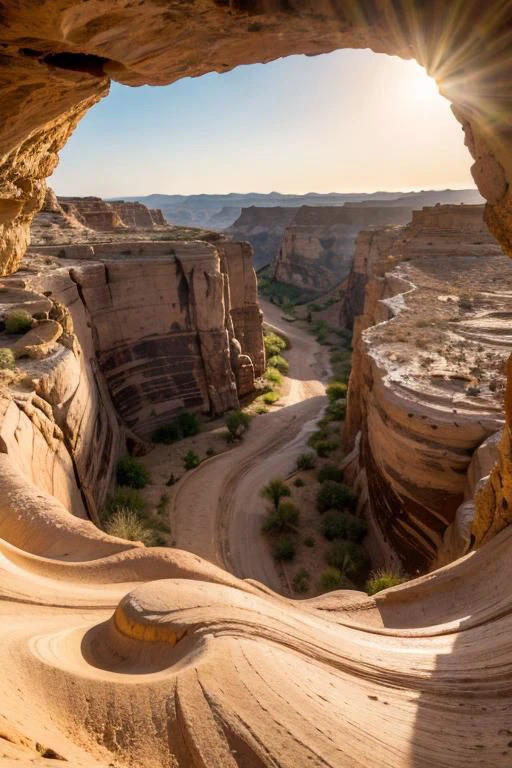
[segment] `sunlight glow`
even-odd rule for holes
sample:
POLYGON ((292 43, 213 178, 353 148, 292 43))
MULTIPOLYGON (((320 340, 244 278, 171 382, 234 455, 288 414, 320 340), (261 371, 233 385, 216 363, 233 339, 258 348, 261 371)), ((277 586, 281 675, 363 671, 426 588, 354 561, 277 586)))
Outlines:
POLYGON ((408 99, 413 102, 418 101, 437 101, 440 97, 438 87, 436 81, 428 75, 424 68, 413 62, 410 69, 410 75, 405 84, 408 99))

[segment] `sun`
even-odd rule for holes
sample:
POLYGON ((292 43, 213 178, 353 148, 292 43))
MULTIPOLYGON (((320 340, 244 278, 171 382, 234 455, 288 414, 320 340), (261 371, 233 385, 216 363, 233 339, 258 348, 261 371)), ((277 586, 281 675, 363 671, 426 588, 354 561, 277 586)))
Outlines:
POLYGON ((408 93, 408 98, 414 102, 421 102, 432 101, 439 99, 440 95, 436 81, 431 77, 427 73, 423 67, 416 63, 411 63, 410 73, 406 85, 408 93))

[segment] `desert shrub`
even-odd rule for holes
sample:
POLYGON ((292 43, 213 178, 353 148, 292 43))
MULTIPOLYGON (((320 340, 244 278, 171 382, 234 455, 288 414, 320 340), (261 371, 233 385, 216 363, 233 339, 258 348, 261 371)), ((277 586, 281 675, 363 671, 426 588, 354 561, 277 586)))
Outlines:
POLYGON ((0 369, 6 369, 13 370, 16 364, 15 360, 15 356, 13 352, 10 348, 0 348, 0 369))
POLYGON ((321 441, 325 440, 329 438, 329 431, 327 425, 324 424, 320 428, 310 435, 307 442, 308 446, 316 450, 317 443, 321 441))
POLYGON ((126 486, 137 489, 143 489, 150 481, 150 476, 148 471, 144 465, 136 459, 125 455, 116 465, 116 480, 119 486, 126 486))
POLYGON ((152 442, 157 443, 170 444, 184 438, 198 434, 199 430, 199 424, 197 415, 186 410, 182 410, 177 414, 176 418, 167 424, 159 427, 155 430, 152 436, 152 442))
POLYGON ((331 541, 335 539, 344 539, 352 541, 359 542, 364 538, 367 530, 367 525, 365 520, 349 513, 341 513, 338 511, 332 511, 327 513, 323 516, 321 527, 323 535, 327 540, 331 541))
POLYGON ((346 411, 346 399, 340 399, 334 401, 329 404, 325 411, 325 417, 330 421, 341 421, 345 419, 346 411))
POLYGON ((287 374, 289 367, 288 361, 281 355, 273 355, 268 358, 268 365, 272 368, 276 369, 282 374, 287 374))
POLYGON ((163 493, 160 497, 159 501, 157 505, 157 511, 160 516, 166 513, 167 509, 170 499, 169 494, 163 493))
POLYGON ((291 496, 291 491, 288 485, 280 478, 272 478, 260 491, 260 496, 265 499, 270 500, 275 510, 279 508, 282 498, 291 496))
POLYGON ((287 531, 295 529, 299 518, 299 509, 291 502, 281 501, 277 509, 272 510, 269 514, 262 527, 263 532, 287 531))
POLYGON ((257 415, 261 415, 269 412, 269 410, 267 406, 263 405, 259 405, 255 407, 255 412, 257 415))
POLYGON ((13 310, 7 313, 5 317, 5 328, 8 333, 13 334, 20 334, 24 333, 30 329, 32 325, 32 318, 30 314, 24 310, 20 309, 21 310, 13 310))
POLYGON ((379 569, 372 572, 366 583, 366 590, 369 595, 373 595, 380 591, 397 585, 403 583, 404 579, 397 571, 383 569, 379 569))
POLYGON ((208 457, 212 457, 216 455, 216 452, 214 448, 213 447, 209 447, 206 451, 206 456, 208 457))
POLYGON ((196 435, 199 431, 199 424, 197 415, 186 410, 181 410, 178 414, 175 420, 180 433, 184 438, 196 435))
POLYGON ((146 502, 137 490, 129 487, 119 487, 115 493, 107 498, 103 511, 103 517, 108 517, 120 509, 127 509, 140 514, 144 513, 146 506, 146 502))
POLYGON ((338 467, 333 464, 324 464, 317 473, 317 478, 320 483, 327 481, 334 481, 340 483, 343 481, 343 471, 338 467))
POLYGON ((303 479, 299 477, 298 477, 293 481, 293 485, 296 487, 304 487, 305 483, 303 479))
POLYGON ((239 410, 234 410, 228 412, 225 416, 225 422, 231 441, 241 439, 242 435, 247 429, 250 423, 250 415, 239 410))
POLYGON ((317 509, 322 513, 331 509, 341 510, 354 508, 356 504, 357 499, 349 487, 335 481, 327 480, 321 484, 317 493, 316 502, 317 509))
POLYGON ((321 344, 325 344, 330 333, 330 329, 327 323, 322 320, 317 320, 311 327, 310 331, 316 338, 317 342, 321 344))
POLYGON ((186 470, 191 470, 199 466, 201 460, 199 456, 195 451, 189 450, 183 458, 183 463, 186 470))
POLYGON ((314 453, 310 452, 308 453, 303 453, 298 455, 296 459, 296 466, 298 470, 310 470, 315 468, 316 462, 316 457, 314 453))
POLYGON ((280 355, 287 347, 286 341, 274 332, 268 332, 264 337, 264 343, 267 359, 275 355, 280 355))
POLYGON ((269 393, 265 393, 262 397, 263 402, 267 405, 271 405, 278 401, 280 397, 278 393, 274 392, 267 392, 269 393))
POLYGON ((311 578, 309 571, 305 569, 300 569, 293 578, 292 585, 294 592, 300 594, 304 594, 309 590, 311 578))
POLYGON ((472 310, 474 306, 474 302, 473 297, 469 294, 462 294, 459 298, 458 304, 460 308, 466 311, 472 310))
POLYGON ((331 566, 338 569, 346 576, 355 576, 363 570, 368 564, 368 558, 366 553, 362 547, 355 543, 350 541, 343 541, 335 541, 327 551, 326 556, 326 562, 331 566))
POLYGON ((281 385, 283 380, 282 376, 278 369, 272 367, 268 367, 264 375, 266 380, 272 384, 281 385))
POLYGON ((323 571, 320 576, 320 586, 325 591, 331 591, 341 589, 345 586, 345 581, 343 575, 340 570, 334 567, 330 567, 323 571))
POLYGON ((129 508, 119 507, 105 523, 105 531, 110 535, 133 541, 139 541, 147 545, 152 545, 154 538, 154 534, 144 523, 140 518, 136 512, 129 508))
POLYGON ((341 399, 346 397, 347 388, 346 384, 340 381, 333 381, 326 387, 326 392, 327 396, 331 402, 334 402, 341 399))
POLYGON ((317 441, 315 448, 317 453, 320 458, 325 458, 339 447, 339 441, 332 439, 328 439, 324 440, 317 441))
POLYGON ((174 422, 169 423, 169 424, 158 427, 152 434, 152 442, 166 444, 170 444, 181 439, 181 434, 177 424, 174 422))
POLYGON ((315 545, 315 541, 314 537, 310 536, 304 538, 304 545, 309 548, 313 548, 315 545))
POLYGON ((295 558, 296 548, 294 541, 288 537, 281 536, 273 543, 272 552, 274 559, 279 562, 284 561, 291 561, 295 558))

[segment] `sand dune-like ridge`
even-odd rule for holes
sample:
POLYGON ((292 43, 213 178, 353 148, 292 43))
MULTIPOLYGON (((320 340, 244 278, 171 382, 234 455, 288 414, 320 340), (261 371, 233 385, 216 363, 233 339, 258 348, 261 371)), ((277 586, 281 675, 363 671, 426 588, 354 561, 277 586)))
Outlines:
MULTIPOLYGON (((7 529, 0 553, 0 608, 4 630, 1 641, 5 670, 0 686, 2 696, 11 701, 12 722, 29 744, 46 744, 75 765, 236 766, 416 766, 509 765, 512 753, 510 727, 512 680, 512 601, 508 587, 512 574, 509 552, 512 534, 508 528, 482 549, 441 570, 371 598, 360 593, 343 591, 300 602, 283 598, 252 582, 242 581, 190 553, 169 549, 145 549, 107 536, 90 524, 68 515, 64 526, 60 517, 47 512, 53 501, 30 508, 30 488, 23 495, 16 485, 10 511, 22 525, 41 530, 37 554, 10 543, 7 529), (73 543, 67 556, 51 555, 60 536, 73 543), (73 547, 90 552, 88 561, 75 557, 73 547), (29 507, 30 523, 21 515, 29 507)), ((20 759, 32 749, 0 737, 4 760, 14 751, 20 759)))

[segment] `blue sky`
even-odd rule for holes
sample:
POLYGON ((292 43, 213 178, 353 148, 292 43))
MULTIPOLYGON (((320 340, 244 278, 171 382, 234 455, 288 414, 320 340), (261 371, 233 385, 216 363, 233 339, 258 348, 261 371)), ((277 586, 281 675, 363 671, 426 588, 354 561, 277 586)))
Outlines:
POLYGON ((294 56, 264 65, 243 66, 223 75, 211 74, 158 88, 130 88, 113 84, 110 95, 87 114, 62 152, 60 165, 49 183, 60 194, 115 196, 160 193, 215 193, 260 191, 305 192, 400 190, 474 186, 469 171, 471 159, 463 144, 462 129, 451 113, 449 103, 438 94, 434 83, 416 63, 365 51, 345 50, 317 57, 294 56))

